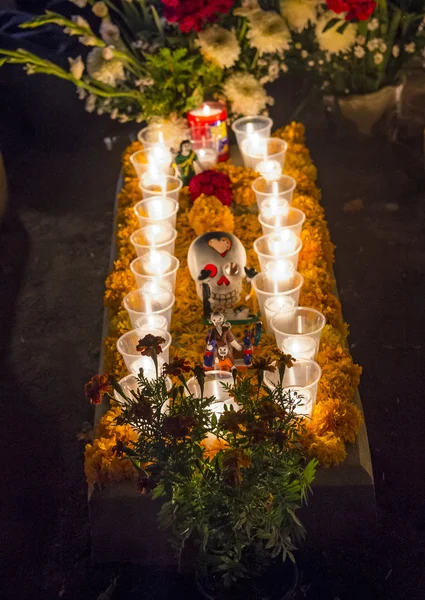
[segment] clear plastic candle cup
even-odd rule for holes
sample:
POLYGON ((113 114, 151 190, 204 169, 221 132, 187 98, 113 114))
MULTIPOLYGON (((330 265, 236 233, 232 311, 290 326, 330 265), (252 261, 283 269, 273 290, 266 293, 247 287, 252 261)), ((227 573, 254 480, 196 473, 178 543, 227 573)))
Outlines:
POLYGON ((280 350, 285 353, 289 353, 297 359, 302 358, 314 359, 319 349, 321 333, 326 322, 324 315, 315 309, 304 307, 296 307, 291 309, 287 309, 277 314, 272 317, 270 323, 275 335, 277 345, 280 350))
POLYGON ((134 211, 139 221, 140 227, 143 228, 149 225, 167 224, 174 229, 176 225, 177 215, 179 207, 179 203, 170 197, 158 196, 156 197, 149 197, 138 202, 134 207, 134 211))
MULTIPOLYGON (((173 293, 164 289, 159 290, 156 294, 150 294, 140 289, 131 292, 124 297, 123 302, 124 307, 128 312, 131 323, 134 328, 140 328, 140 320, 143 316, 147 319, 152 316, 151 327, 154 327, 153 317, 158 316, 165 319, 165 327, 168 331, 171 322, 172 310, 175 300, 173 293)), ((164 327, 158 325, 154 328, 161 329, 164 327)))
MULTIPOLYGON (((203 398, 215 397, 215 400, 210 407, 218 414, 224 411, 224 405, 225 403, 228 407, 233 406, 234 410, 238 410, 238 406, 234 400, 229 394, 224 385, 234 386, 233 375, 227 371, 213 370, 205 373, 203 398)), ((201 391, 197 377, 193 377, 187 381, 187 387, 189 391, 194 397, 199 398, 201 397, 201 391)))
POLYGON ((151 251, 151 252, 135 259, 130 264, 130 268, 135 278, 137 287, 140 288, 149 283, 155 283, 169 287, 174 294, 177 272, 180 263, 177 258, 165 252, 151 251))
POLYGON ((270 332, 272 331, 270 324, 271 318, 276 314, 286 309, 295 307, 296 303, 294 297, 288 295, 282 294, 283 295, 272 296, 266 299, 264 303, 264 307, 266 326, 266 330, 270 332))
POLYGON ((257 254, 262 271, 273 270, 272 263, 279 261, 286 264, 286 270, 296 270, 299 253, 302 247, 302 242, 291 230, 281 229, 275 233, 260 237, 254 243, 254 249, 257 254))
MULTIPOLYGON (((286 229, 292 231, 295 235, 299 237, 306 217, 304 212, 296 208, 289 207, 286 217, 280 218, 279 216, 273 215, 266 211, 261 211, 258 218, 264 235, 275 233, 282 229, 286 229), (285 224, 281 223, 285 220, 285 224)), ((263 205, 264 206, 269 201, 265 201, 263 205)))
POLYGON ((130 237, 131 242, 135 248, 137 256, 141 256, 151 249, 154 248, 159 251, 165 251, 171 254, 174 254, 175 246, 175 242, 177 235, 177 231, 168 223, 163 223, 158 221, 142 228, 133 233, 130 237))
POLYGON ((139 179, 146 171, 148 167, 148 160, 146 152, 144 150, 140 150, 133 153, 130 157, 130 161, 132 164, 139 179))
MULTIPOLYGON (((128 375, 119 381, 119 384, 124 393, 126 397, 134 398, 132 392, 136 393, 138 390, 138 378, 134 375, 128 375)), ((125 399, 115 390, 114 393, 115 400, 122 405, 126 405, 127 403, 125 399)), ((170 391, 172 386, 172 381, 168 376, 165 382, 167 391, 170 391)), ((168 411, 169 401, 165 401, 160 412, 164 413, 168 411)))
POLYGON ((139 333, 147 330, 156 329, 161 329, 167 331, 169 330, 169 323, 168 319, 164 316, 155 312, 154 314, 144 314, 136 319, 134 327, 139 333))
POLYGON ((281 175, 279 177, 272 181, 264 177, 257 177, 252 184, 252 188, 256 196, 258 210, 263 211, 263 202, 270 201, 265 207, 273 209, 274 206, 275 208, 285 200, 291 205, 293 194, 296 187, 296 180, 289 176, 281 175))
MULTIPOLYGON (((131 330, 119 338, 117 342, 117 349, 123 358, 129 373, 137 375, 140 368, 144 369, 145 376, 149 379, 156 378, 155 366, 151 357, 141 355, 140 351, 137 351, 136 348, 141 338, 140 334, 135 330, 131 330)), ((171 336, 168 331, 152 329, 146 332, 164 339, 165 341, 159 345, 163 351, 158 354, 158 371, 161 375, 164 363, 169 361, 169 349, 171 342, 171 336)))
POLYGON ((236 119, 232 125, 232 129, 235 135, 237 143, 241 151, 245 166, 249 166, 245 162, 245 157, 242 148, 242 144, 245 139, 255 134, 262 138, 270 138, 271 129, 273 122, 271 118, 263 116, 249 116, 236 119))
MULTIPOLYGON (((321 376, 321 368, 314 360, 298 359, 291 368, 286 368, 284 374, 282 385, 284 391, 290 392, 292 400, 296 401, 295 411, 297 414, 310 417, 311 416, 316 402, 318 386, 321 376)), ((266 385, 273 390, 279 382, 279 375, 276 369, 275 373, 266 372, 264 379, 266 385)))
POLYGON ((252 285, 254 289, 260 310, 264 321, 267 322, 265 307, 265 303, 268 298, 277 297, 286 297, 289 301, 293 300, 296 306, 299 300, 300 291, 304 281, 303 277, 297 272, 295 272, 286 277, 273 276, 266 273, 258 273, 252 280, 252 285))
POLYGON ((242 152, 246 155, 249 167, 256 171, 260 172, 262 168, 267 174, 267 179, 271 179, 271 170, 263 165, 261 168, 261 163, 269 161, 272 163, 276 163, 280 166, 273 169, 277 171, 275 179, 281 175, 285 160, 285 157, 288 145, 284 140, 277 138, 260 139, 252 136, 245 139, 242 143, 242 152))
POLYGON ((177 177, 166 175, 158 174, 152 177, 142 177, 139 186, 142 192, 143 199, 154 197, 152 196, 158 196, 170 198, 177 202, 179 198, 179 194, 183 184, 181 180, 177 177))
POLYGON ((186 139, 190 139, 190 129, 183 130, 179 127, 174 126, 171 124, 162 123, 164 124, 152 124, 142 129, 138 134, 138 139, 143 146, 145 151, 147 151, 156 145, 164 146, 177 154, 180 142, 186 139))

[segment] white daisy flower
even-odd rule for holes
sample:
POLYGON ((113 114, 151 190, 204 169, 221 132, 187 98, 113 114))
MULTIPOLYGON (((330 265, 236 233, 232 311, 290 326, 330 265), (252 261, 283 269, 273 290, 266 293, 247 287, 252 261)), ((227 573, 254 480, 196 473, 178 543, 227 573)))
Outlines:
POLYGON ((368 41, 367 43, 367 47, 370 52, 372 52, 378 49, 379 44, 378 39, 374 38, 374 39, 368 41))
POLYGON ((404 48, 407 53, 412 54, 415 52, 416 47, 414 42, 412 42, 408 44, 405 44, 404 48))
POLYGON ((400 54, 400 47, 398 45, 394 45, 392 49, 392 54, 394 58, 397 58, 400 54))
POLYGON ((359 45, 364 45, 366 41, 366 37, 363 35, 358 35, 356 38, 356 43, 359 45))

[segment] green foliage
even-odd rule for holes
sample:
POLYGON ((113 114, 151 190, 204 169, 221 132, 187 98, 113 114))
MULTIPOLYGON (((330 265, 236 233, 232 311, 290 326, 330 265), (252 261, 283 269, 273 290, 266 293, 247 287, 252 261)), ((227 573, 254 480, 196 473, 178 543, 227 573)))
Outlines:
POLYGON ((170 540, 181 559, 188 544, 195 553, 198 572, 216 589, 227 588, 242 578, 260 576, 276 558, 294 560, 296 545, 303 537, 305 532, 296 512, 307 500, 315 474, 316 461, 304 462, 299 444, 302 424, 294 409, 302 399, 278 386, 273 391, 262 385, 258 391, 256 375, 237 380, 234 389, 226 387, 234 399, 224 405, 224 412, 216 415, 213 410, 214 397, 197 398, 190 394, 184 377, 167 392, 164 376, 155 381, 147 381, 141 373, 138 391, 127 398, 120 422, 131 424, 140 436, 133 448, 123 450, 134 457, 141 472, 141 488, 151 490, 152 498, 163 497, 164 501, 159 516, 160 526, 168 532, 170 540))
POLYGON ((180 115, 200 105, 207 91, 214 91, 221 81, 222 71, 210 63, 203 63, 200 53, 189 55, 187 47, 174 50, 167 48, 161 48, 157 54, 144 54, 145 61, 144 65, 146 76, 156 83, 145 89, 142 102, 145 114, 161 116, 176 113, 180 115))

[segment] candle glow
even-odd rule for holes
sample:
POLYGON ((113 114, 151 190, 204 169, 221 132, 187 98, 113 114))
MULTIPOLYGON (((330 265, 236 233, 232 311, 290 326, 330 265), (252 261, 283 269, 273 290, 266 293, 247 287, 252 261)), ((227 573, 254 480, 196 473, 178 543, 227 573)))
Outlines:
POLYGON ((282 169, 281 164, 276 160, 272 160, 266 158, 260 162, 253 167, 256 171, 260 173, 265 179, 272 180, 279 178, 282 173, 282 169))
POLYGON ((282 352, 289 354, 296 359, 314 359, 316 352, 316 342, 312 337, 308 336, 291 336, 284 338, 282 344, 282 352))
POLYGON ((296 247, 296 236, 289 230, 284 229, 275 234, 271 234, 268 240, 268 245, 270 253, 275 256, 283 256, 290 253, 294 251, 296 247))
POLYGON ((144 273, 148 275, 159 275, 164 274, 170 269, 171 265, 171 260, 170 256, 167 252, 152 250, 148 253, 141 257, 141 262, 144 273))

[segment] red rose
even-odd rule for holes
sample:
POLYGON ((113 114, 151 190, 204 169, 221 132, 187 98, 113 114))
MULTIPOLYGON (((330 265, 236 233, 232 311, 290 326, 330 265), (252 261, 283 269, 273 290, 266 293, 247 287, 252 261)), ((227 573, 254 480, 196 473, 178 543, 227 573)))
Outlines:
POLYGON ((232 202, 232 193, 230 187, 230 178, 225 174, 218 171, 208 170, 197 175, 190 180, 189 189, 193 202, 202 194, 209 196, 214 196, 218 198, 224 206, 230 206, 232 202))
POLYGON ((373 13, 376 7, 376 2, 372 0, 364 0, 366 1, 361 1, 350 3, 348 12, 345 18, 348 21, 363 21, 369 19, 373 13))
POLYGON ((218 18, 219 14, 225 14, 229 12, 233 4, 233 0, 162 0, 164 7, 163 13, 166 20, 171 23, 178 22, 180 30, 184 33, 188 33, 193 30, 198 32, 204 28, 205 24, 215 22, 218 18))
POLYGON ((328 8, 336 13, 346 12, 345 21, 360 21, 367 20, 373 13, 376 7, 376 0, 327 0, 327 4, 328 8))

